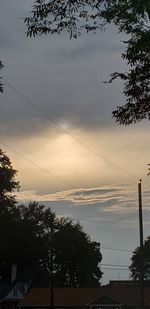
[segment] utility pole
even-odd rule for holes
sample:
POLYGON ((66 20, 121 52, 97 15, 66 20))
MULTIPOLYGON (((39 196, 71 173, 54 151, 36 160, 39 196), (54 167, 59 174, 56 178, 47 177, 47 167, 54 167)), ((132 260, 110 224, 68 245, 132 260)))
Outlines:
POLYGON ((144 263, 143 246, 143 221, 142 204, 142 181, 141 178, 138 184, 138 191, 139 209, 139 223, 140 241, 140 255, 141 253, 140 260, 140 292, 141 296, 140 303, 141 306, 139 307, 142 309, 144 309, 144 263))
POLYGON ((53 270, 53 264, 54 248, 53 244, 54 240, 54 231, 53 220, 51 223, 50 238, 50 309, 54 309, 54 285, 53 270))

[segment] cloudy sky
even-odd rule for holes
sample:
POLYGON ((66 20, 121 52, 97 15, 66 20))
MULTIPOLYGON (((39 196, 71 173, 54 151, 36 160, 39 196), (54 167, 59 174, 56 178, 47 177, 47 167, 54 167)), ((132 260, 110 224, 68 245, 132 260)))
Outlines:
POLYGON ((111 114, 117 105, 121 105, 124 101, 122 94, 122 86, 118 81, 109 86, 102 82, 108 79, 111 72, 127 69, 119 56, 124 47, 121 42, 122 38, 112 26, 104 33, 99 32, 95 35, 84 35, 76 40, 70 40, 66 35, 50 37, 26 38, 23 18, 29 15, 34 0, 1 0, 0 21, 0 30, 1 58, 5 66, 2 73, 4 81, 4 94, 0 96, 0 140, 2 149, 6 151, 18 172, 21 188, 17 197, 19 201, 28 201, 36 200, 54 209, 58 215, 70 216, 82 223, 86 232, 90 234, 92 239, 100 241, 102 247, 104 275, 103 283, 116 279, 127 279, 129 275, 127 268, 121 269, 121 265, 129 265, 132 251, 139 244, 137 189, 138 178, 143 178, 144 236, 149 235, 150 223, 149 192, 150 180, 146 177, 147 169, 146 164, 150 162, 149 127, 148 122, 125 128, 114 123, 111 114))

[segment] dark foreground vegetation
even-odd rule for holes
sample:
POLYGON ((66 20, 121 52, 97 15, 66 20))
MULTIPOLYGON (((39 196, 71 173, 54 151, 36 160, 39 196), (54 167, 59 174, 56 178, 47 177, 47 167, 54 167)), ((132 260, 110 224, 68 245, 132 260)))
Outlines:
POLYGON ((100 245, 97 241, 92 241, 88 235, 84 232, 83 228, 79 222, 75 223, 71 218, 59 217, 48 208, 35 202, 25 205, 18 205, 18 204, 12 192, 19 189, 19 183, 16 179, 16 175, 17 171, 12 167, 10 160, 4 152, 0 149, 0 275, 2 279, 8 280, 10 276, 10 269, 13 264, 17 264, 18 276, 25 276, 35 277, 36 284, 46 285, 50 282, 51 263, 53 263, 53 267, 54 285, 59 286, 68 286, 72 287, 81 286, 99 286, 99 281, 102 275, 99 264, 102 258, 100 251, 100 245))

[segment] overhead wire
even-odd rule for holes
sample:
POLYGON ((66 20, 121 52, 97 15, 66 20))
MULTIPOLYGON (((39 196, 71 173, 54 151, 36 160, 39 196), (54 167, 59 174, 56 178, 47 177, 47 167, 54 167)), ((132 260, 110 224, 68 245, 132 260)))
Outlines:
POLYGON ((101 264, 102 266, 106 266, 119 267, 130 267, 128 265, 116 264, 102 263, 101 264))
MULTIPOLYGON (((50 176, 54 177, 59 180, 63 182, 68 185, 68 184, 74 188, 76 187, 70 183, 67 182, 63 179, 49 172, 34 162, 18 152, 19 151, 14 150, 13 148, 9 146, 4 143, 2 143, 3 145, 9 149, 14 152, 25 160, 29 162, 31 164, 35 166, 50 176)), ((128 266, 126 265, 116 264, 102 263, 101 266, 102 266, 101 269, 104 270, 127 270, 128 266)), ((127 252, 132 252, 131 250, 116 248, 101 246, 102 249, 111 250, 127 252)))
MULTIPOLYGON (((71 188, 76 190, 78 189, 77 186, 76 186, 70 182, 65 180, 65 179, 59 176, 58 176, 46 169, 45 169, 38 164, 32 160, 25 156, 21 153, 13 148, 13 147, 8 145, 2 141, 1 140, 1 144, 13 152, 26 161, 32 165, 39 169, 43 172, 47 174, 49 176, 53 177, 58 180, 60 181, 71 188)), ((118 222, 113 220, 112 221, 110 220, 100 220, 101 223, 106 223, 111 224, 109 223, 115 224, 118 222)), ((103 247, 103 249, 111 249, 113 248, 109 248, 103 247)), ((114 249, 117 250, 119 249, 114 249)), ((119 185, 118 183, 117 185, 119 185)), ((126 251, 125 249, 124 251, 126 251)))
MULTIPOLYGON (((39 169, 45 173, 49 176, 54 177, 58 180, 62 182, 67 185, 71 186, 72 188, 77 189, 72 183, 68 182, 66 182, 63 178, 59 177, 58 177, 52 173, 51 173, 45 169, 40 166, 36 163, 30 159, 23 155, 22 154, 11 147, 7 145, 8 144, 2 142, 1 144, 5 145, 4 146, 12 151, 25 160, 39 169)), ((132 253, 133 252, 132 250, 117 248, 102 246, 101 245, 101 249, 107 250, 111 250, 116 251, 132 253)), ((100 222, 105 223, 111 224, 110 223, 110 222, 112 223, 116 223, 113 221, 109 221, 103 220, 100 222)))
POLYGON ((119 251, 131 253, 134 251, 126 249, 115 248, 109 247, 101 246, 102 249, 108 250, 119 251))
POLYGON ((119 267, 116 268, 112 267, 114 268, 108 267, 103 267, 100 269, 105 270, 116 270, 129 271, 127 268, 117 268, 119 267))
MULTIPOLYGON (((135 177, 137 178, 138 177, 128 171, 119 166, 110 160, 106 158, 93 149, 83 142, 77 137, 71 133, 67 129, 63 128, 60 126, 58 124, 55 120, 51 119, 39 108, 21 92, 9 82, 5 79, 3 78, 4 81, 6 85, 21 97, 24 101, 30 105, 40 114, 45 118, 52 123, 58 128, 64 132, 69 135, 81 145, 86 148, 97 156, 99 157, 108 163, 112 165, 116 168, 122 171, 130 176, 135 177)), ((2 143, 3 145, 27 161, 31 164, 35 166, 48 175, 55 178, 60 181, 64 183, 65 185, 69 185, 71 188, 78 189, 73 184, 65 180, 61 177, 57 176, 53 173, 48 171, 40 166, 40 165, 36 163, 32 160, 23 155, 22 154, 6 144, 7 143, 2 143)), ((115 248, 101 246, 102 249, 106 250, 110 250, 126 252, 132 252, 131 250, 115 248)))
MULTIPOLYGON (((31 164, 35 166, 50 176, 54 177, 59 180, 63 182, 68 185, 68 184, 74 188, 76 187, 70 183, 67 182, 63 179, 49 172, 43 168, 41 167, 37 164, 20 153, 4 143, 2 143, 3 145, 9 149, 14 152, 25 160, 29 162, 31 164)), ((101 269, 110 270, 127 270, 123 268, 125 267, 129 267, 127 265, 123 265, 119 264, 120 265, 114 264, 103 263, 100 265, 102 265, 101 269), (109 267, 106 266, 111 266, 111 268, 109 267)), ((116 248, 101 246, 101 249, 103 249, 116 251, 129 252, 133 252, 130 250, 126 249, 116 248)), ((104 222, 107 223, 109 222, 104 222)))
MULTIPOLYGON (((38 164, 31 160, 26 157, 17 151, 13 149, 13 148, 9 146, 5 143, 2 142, 1 144, 5 145, 4 146, 12 151, 31 164, 38 168, 44 172, 48 175, 52 177, 54 177, 60 181, 61 181, 66 184, 71 186, 72 188, 76 189, 76 187, 72 184, 67 182, 63 179, 51 173, 45 169, 39 166, 38 164)), ((132 250, 118 248, 114 248, 110 247, 101 246, 101 249, 117 251, 124 252, 130 252, 131 254, 132 250)), ((122 265, 110 264, 109 264, 104 263, 100 265, 105 266, 101 268, 105 269, 111 269, 117 266, 122 267, 129 267, 126 265, 122 265), (111 268, 105 267, 106 266, 111 266, 111 268)), ((109 221, 105 221, 105 223, 110 223, 109 221)), ((123 268, 118 268, 121 269, 123 268)))
POLYGON ((113 166, 117 169, 122 171, 124 173, 129 175, 127 176, 138 178, 137 176, 123 168, 117 164, 110 160, 105 157, 98 152, 94 150, 88 145, 82 141, 68 130, 60 126, 56 121, 56 120, 49 118, 46 113, 45 113, 38 107, 26 96, 19 90, 7 80, 4 77, 3 79, 4 83, 13 91, 24 100, 27 104, 31 106, 41 115, 56 127, 68 135, 77 142, 81 145, 87 149, 92 153, 109 164, 113 166))
MULTIPOLYGON (((88 145, 83 142, 77 137, 71 133, 67 129, 63 128, 60 126, 58 124, 55 120, 51 119, 40 109, 25 96, 15 87, 9 83, 6 79, 3 79, 6 85, 19 95, 24 101, 30 105, 37 111, 45 118, 52 123, 58 128, 70 136, 77 142, 81 145, 86 148, 91 152, 116 168, 129 175, 130 176, 138 178, 136 176, 125 169, 116 164, 102 155, 98 152, 94 150, 88 145)), ((78 189, 73 184, 65 180, 61 177, 55 175, 54 173, 50 172, 43 168, 32 160, 23 155, 19 152, 14 149, 10 146, 9 146, 5 143, 2 142, 3 145, 27 161, 31 164, 38 168, 45 173, 50 176, 53 177, 62 182, 66 185, 69 186, 74 189, 78 189)), ((111 264, 103 263, 101 269, 110 270, 125 270, 127 271, 129 269, 125 269, 130 266, 124 265, 111 264)), ((101 246, 102 249, 106 250, 110 250, 124 252, 132 252, 131 250, 125 249, 116 248, 101 246)))
POLYGON ((55 178, 60 181, 64 183, 64 184, 68 186, 68 185, 73 188, 76 189, 77 189, 73 184, 65 180, 61 177, 57 176, 53 173, 48 171, 48 170, 43 168, 39 165, 30 159, 23 155, 19 152, 15 150, 10 146, 9 147, 6 143, 2 142, 1 141, 2 146, 3 144, 4 146, 12 151, 25 160, 39 169, 48 175, 55 178))

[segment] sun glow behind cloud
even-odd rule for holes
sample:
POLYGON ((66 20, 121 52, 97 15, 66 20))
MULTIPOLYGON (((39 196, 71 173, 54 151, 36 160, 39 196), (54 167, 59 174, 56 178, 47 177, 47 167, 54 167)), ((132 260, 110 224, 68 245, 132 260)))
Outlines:
POLYGON ((149 146, 145 147, 149 136, 148 131, 139 132, 138 130, 130 129, 119 131, 115 129, 111 130, 99 130, 87 131, 78 129, 71 131, 72 136, 64 132, 57 133, 48 128, 40 134, 23 140, 19 139, 19 143, 16 143, 15 148, 19 152, 23 153, 25 157, 39 166, 35 166, 18 155, 11 153, 11 158, 13 155, 13 164, 20 173, 23 189, 41 190, 41 192, 52 192, 66 189, 70 189, 73 184, 76 188, 87 187, 93 187, 106 184, 113 184, 119 182, 123 183, 127 181, 136 181, 146 175, 146 165, 149 161, 149 155, 150 151, 149 146), (68 182, 68 186, 64 185, 62 180, 68 182), (61 179, 56 179, 53 175, 61 179), (80 143, 75 138, 79 139, 80 143))

